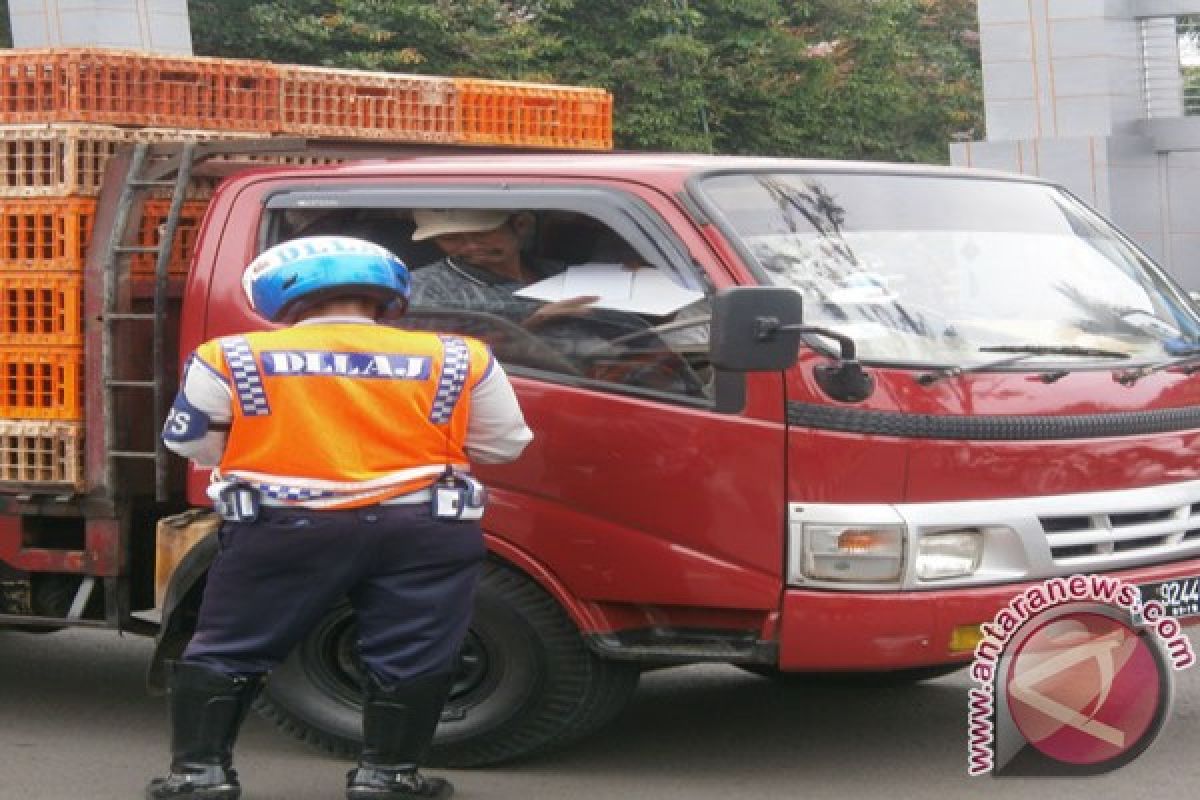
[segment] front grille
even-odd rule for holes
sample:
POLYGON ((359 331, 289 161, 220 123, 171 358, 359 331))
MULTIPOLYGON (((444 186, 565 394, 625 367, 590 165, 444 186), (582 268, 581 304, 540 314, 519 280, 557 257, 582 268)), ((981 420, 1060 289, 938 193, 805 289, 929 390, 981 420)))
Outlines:
POLYGON ((1093 561, 1098 557, 1141 553, 1170 558, 1172 549, 1190 549, 1200 537, 1200 503, 1085 515, 1039 516, 1054 562, 1066 566, 1077 560, 1093 561))

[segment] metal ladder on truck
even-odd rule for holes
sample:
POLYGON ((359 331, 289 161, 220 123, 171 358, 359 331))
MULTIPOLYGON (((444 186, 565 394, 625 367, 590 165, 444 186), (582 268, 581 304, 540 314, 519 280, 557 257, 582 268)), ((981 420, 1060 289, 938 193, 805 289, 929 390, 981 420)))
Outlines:
POLYGON ((164 403, 164 370, 168 268, 196 155, 196 142, 187 142, 178 147, 178 155, 163 162, 151 157, 151 144, 139 142, 127 156, 124 173, 115 202, 108 201, 103 189, 97 205, 99 218, 102 208, 111 211, 111 221, 97 220, 91 246, 98 252, 99 269, 87 271, 92 283, 85 294, 99 299, 99 315, 87 317, 100 322, 99 356, 88 359, 93 372, 84 379, 88 388, 87 441, 89 479, 100 486, 107 500, 113 501, 120 488, 117 475, 117 464, 126 459, 153 460, 155 469, 154 492, 156 502, 167 501, 166 458, 158 436, 153 436, 153 450, 123 449, 117 445, 119 429, 132 421, 118 419, 118 395, 125 392, 143 392, 151 394, 151 420, 157 420, 164 403), (116 376, 117 328, 127 323, 138 323, 149 328, 151 347, 151 374, 139 378, 116 376), (135 213, 153 189, 171 189, 170 208, 155 245, 134 244, 140 214, 135 213), (134 311, 130 292, 131 256, 147 253, 155 258, 151 309, 144 311, 134 311), (102 456, 102 470, 93 469, 102 456), (98 409, 93 408, 95 398, 100 400, 98 409))

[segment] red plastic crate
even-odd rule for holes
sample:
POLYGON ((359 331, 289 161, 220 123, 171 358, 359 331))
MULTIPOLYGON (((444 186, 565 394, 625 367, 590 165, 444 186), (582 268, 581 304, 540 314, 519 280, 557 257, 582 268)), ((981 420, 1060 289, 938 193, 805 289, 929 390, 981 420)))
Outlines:
POLYGON ((0 417, 14 419, 42 419, 81 420, 83 415, 82 382, 83 348, 3 347, 0 352, 0 417))
POLYGON ((458 120, 454 105, 455 85, 453 79, 414 75, 403 75, 308 67, 282 65, 278 67, 280 77, 280 132, 301 135, 438 143, 456 143, 458 120))
POLYGON ((83 426, 78 423, 21 420, 0 420, 0 481, 19 483, 63 484, 78 488, 84 483, 83 462, 83 426))
POLYGON ((275 67, 268 62, 194 57, 170 57, 153 54, 82 48, 0 51, 0 123, 84 122, 132 125, 268 132, 278 128, 279 80, 275 67))
POLYGON ((475 144, 494 144, 606 150, 612 148, 611 122, 612 98, 605 90, 525 83, 455 78, 461 142, 475 144))
POLYGON ((95 212, 95 200, 91 198, 28 199, 22 198, 0 201, 0 271, 47 271, 66 272, 82 270, 95 212))
POLYGON ((82 278, 76 275, 62 274, 24 274, 0 273, 0 341, 4 346, 31 344, 60 345, 82 345, 81 307, 82 303, 82 278))
MULTIPOLYGON (((97 195, 108 160, 122 144, 144 142, 199 141, 236 138, 248 139, 265 137, 263 133, 229 133, 209 131, 152 128, 126 129, 109 126, 74 124, 20 125, 0 127, 0 197, 60 197, 70 195, 97 195)), ((211 191, 210 187, 198 187, 196 191, 211 191)))

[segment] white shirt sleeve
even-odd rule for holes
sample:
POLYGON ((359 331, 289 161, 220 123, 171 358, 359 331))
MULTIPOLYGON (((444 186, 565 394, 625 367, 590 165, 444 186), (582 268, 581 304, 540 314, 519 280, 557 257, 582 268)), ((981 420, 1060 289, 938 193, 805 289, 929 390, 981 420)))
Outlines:
POLYGON ((232 419, 232 390, 222 375, 197 356, 188 360, 185 374, 163 436, 167 448, 205 468, 219 464, 228 436, 228 427, 232 419), (180 421, 172 436, 172 428, 182 408, 183 413, 202 420, 200 425, 188 425, 180 421))
POLYGON ((518 457, 533 438, 533 434, 526 424, 513 388, 499 362, 493 361, 489 372, 473 389, 471 395, 471 408, 465 445, 469 458, 480 463, 502 463, 512 461, 518 457))

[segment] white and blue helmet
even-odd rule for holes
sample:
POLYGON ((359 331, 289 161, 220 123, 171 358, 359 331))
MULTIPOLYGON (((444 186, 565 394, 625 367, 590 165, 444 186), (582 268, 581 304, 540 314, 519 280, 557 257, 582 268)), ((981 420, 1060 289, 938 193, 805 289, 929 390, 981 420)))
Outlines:
POLYGON ((397 302, 405 307, 410 293, 409 273, 405 264, 388 250, 369 241, 343 236, 314 236, 290 240, 269 248, 252 261, 243 272, 243 289, 252 309, 270 321, 285 321, 311 305, 324 299, 344 295, 366 296, 378 299, 383 307, 397 302))

